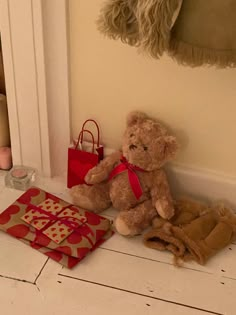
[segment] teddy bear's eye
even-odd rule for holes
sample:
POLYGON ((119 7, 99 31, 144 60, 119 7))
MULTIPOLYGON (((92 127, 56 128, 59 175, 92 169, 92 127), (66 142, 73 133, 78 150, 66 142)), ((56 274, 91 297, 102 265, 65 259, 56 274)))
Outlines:
POLYGON ((147 151, 148 149, 148 147, 147 146, 143 146, 144 151, 147 151))

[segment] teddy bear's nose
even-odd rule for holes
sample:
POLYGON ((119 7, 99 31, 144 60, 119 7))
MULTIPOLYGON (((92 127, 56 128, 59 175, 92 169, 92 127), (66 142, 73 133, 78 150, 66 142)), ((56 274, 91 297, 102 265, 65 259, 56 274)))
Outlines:
POLYGON ((129 149, 132 150, 136 149, 138 147, 136 145, 132 144, 130 146, 129 144, 129 149))

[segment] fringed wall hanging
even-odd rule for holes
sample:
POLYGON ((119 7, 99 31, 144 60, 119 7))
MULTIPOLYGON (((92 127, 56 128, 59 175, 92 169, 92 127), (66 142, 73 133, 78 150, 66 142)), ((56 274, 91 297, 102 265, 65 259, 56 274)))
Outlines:
POLYGON ((98 29, 107 36, 113 39, 119 39, 123 42, 136 47, 157 59, 161 57, 165 52, 180 63, 194 67, 204 65, 214 65, 220 67, 236 67, 236 0, 107 0, 101 10, 100 16, 98 20, 98 29))

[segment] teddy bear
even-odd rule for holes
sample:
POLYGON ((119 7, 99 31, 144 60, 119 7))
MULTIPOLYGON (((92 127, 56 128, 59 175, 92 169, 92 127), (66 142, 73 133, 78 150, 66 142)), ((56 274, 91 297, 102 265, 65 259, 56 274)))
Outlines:
POLYGON ((143 232, 146 228, 150 226, 153 219, 158 215, 165 219, 170 219, 174 214, 174 209, 170 190, 166 174, 163 168, 167 161, 172 160, 178 150, 178 144, 176 138, 169 134, 166 127, 161 123, 141 112, 131 112, 127 118, 127 127, 124 134, 123 143, 121 150, 113 153, 100 162, 97 166, 89 170, 85 178, 85 184, 72 187, 71 192, 73 202, 80 207, 94 212, 99 213, 112 206, 119 211, 114 223, 117 232, 125 236, 134 236, 143 232))

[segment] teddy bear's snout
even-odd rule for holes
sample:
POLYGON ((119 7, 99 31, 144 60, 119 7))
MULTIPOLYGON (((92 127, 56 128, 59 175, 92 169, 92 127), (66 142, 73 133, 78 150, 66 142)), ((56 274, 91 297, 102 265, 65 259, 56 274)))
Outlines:
POLYGON ((130 145, 129 146, 130 151, 131 150, 134 150, 138 147, 136 145, 132 144, 130 145))

